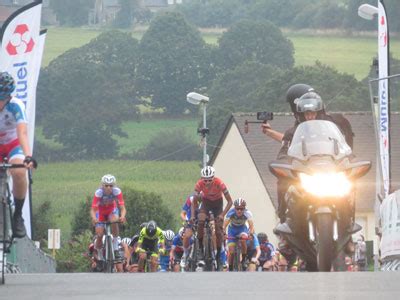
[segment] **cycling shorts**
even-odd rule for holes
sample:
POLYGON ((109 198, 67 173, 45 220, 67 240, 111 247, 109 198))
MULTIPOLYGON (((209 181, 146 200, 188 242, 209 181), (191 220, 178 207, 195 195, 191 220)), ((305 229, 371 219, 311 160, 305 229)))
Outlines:
POLYGON ((243 226, 228 226, 228 246, 231 245, 235 245, 236 241, 237 240, 233 237, 238 237, 242 234, 244 233, 245 234, 248 236, 249 234, 249 230, 247 226, 245 225, 241 225, 243 226))
POLYGON ((17 138, 11 142, 7 144, 0 145, 0 157, 4 159, 4 158, 8 158, 8 162, 14 159, 20 159, 24 160, 25 156, 17 138))
MULTIPOLYGON (((96 213, 96 218, 97 218, 99 222, 105 222, 110 220, 113 215, 119 216, 119 209, 117 208, 102 210, 104 209, 99 208, 99 209, 96 213)), ((96 227, 105 227, 105 224, 96 224, 96 227)))

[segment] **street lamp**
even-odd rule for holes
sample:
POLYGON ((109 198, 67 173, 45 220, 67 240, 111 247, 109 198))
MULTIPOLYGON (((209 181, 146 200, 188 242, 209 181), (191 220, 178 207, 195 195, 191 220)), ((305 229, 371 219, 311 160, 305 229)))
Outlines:
POLYGON ((203 144, 203 167, 207 166, 207 134, 209 133, 209 129, 206 126, 206 107, 209 101, 209 97, 208 97, 194 92, 190 92, 192 93, 187 94, 187 102, 188 102, 195 105, 202 105, 203 107, 203 127, 198 129, 198 133, 201 135, 203 144))
POLYGON ((373 20, 375 15, 379 14, 378 13, 378 8, 372 5, 368 4, 363 4, 359 6, 358 11, 358 15, 362 18, 368 20, 373 20))

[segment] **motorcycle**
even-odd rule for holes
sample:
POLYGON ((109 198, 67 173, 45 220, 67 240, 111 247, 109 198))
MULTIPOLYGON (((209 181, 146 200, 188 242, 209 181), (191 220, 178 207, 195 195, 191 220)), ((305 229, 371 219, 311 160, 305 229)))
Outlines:
POLYGON ((288 163, 275 162, 269 163, 269 169, 278 179, 286 182, 288 187, 285 197, 286 204, 286 222, 277 226, 275 231, 283 236, 299 257, 306 261, 307 271, 330 271, 333 263, 336 258, 351 240, 352 234, 362 229, 353 219, 353 214, 355 202, 355 183, 357 179, 367 174, 371 167, 371 161, 364 161, 352 162, 353 157, 351 148, 346 144, 344 136, 333 122, 322 120, 314 120, 300 123, 297 128, 288 151, 288 163))

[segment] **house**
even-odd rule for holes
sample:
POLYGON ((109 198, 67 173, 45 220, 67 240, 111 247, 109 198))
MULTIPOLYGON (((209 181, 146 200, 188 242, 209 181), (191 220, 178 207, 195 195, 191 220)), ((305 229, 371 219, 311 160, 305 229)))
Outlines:
MULTIPOLYGON (((17 10, 22 7, 28 4, 34 2, 31 0, 0 0, 0 28, 10 15, 17 10)), ((43 0, 42 5, 42 25, 57 25, 56 17, 53 12, 49 7, 50 0, 43 0)))
MULTIPOLYGON (((217 148, 209 163, 215 167, 217 176, 224 180, 233 198, 242 197, 247 201, 249 209, 253 212, 256 231, 265 231, 273 243, 277 241, 272 231, 278 221, 276 214, 277 202, 276 179, 269 171, 268 164, 275 160, 281 144, 262 134, 260 124, 249 124, 249 132, 245 133, 244 125, 246 120, 251 121, 256 121, 256 113, 234 113, 227 124, 218 144, 217 148)), ((358 159, 372 161, 372 167, 369 173, 357 181, 356 202, 356 222, 363 226, 363 233, 367 240, 374 241, 374 252, 378 250, 377 238, 375 234, 376 221, 375 208, 377 204, 376 196, 377 163, 376 142, 373 121, 371 113, 365 112, 343 113, 349 120, 355 133, 354 142, 354 153, 358 159)), ((283 113, 276 113, 271 124, 274 129, 282 132, 294 125, 294 119, 291 114, 283 113)), ((399 168, 392 168, 392 184, 395 189, 399 189, 400 173, 399 168)), ((400 161, 400 143, 392 143, 392 161, 400 161)), ((399 114, 392 114, 392 128, 400 128, 399 114)), ((396 141, 400 135, 399 131, 392 131, 395 136, 391 139, 396 141)))

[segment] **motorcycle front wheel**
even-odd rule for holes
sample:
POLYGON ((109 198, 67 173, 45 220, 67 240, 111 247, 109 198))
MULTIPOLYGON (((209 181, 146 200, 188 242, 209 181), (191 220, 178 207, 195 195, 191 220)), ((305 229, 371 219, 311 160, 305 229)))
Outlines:
POLYGON ((317 259, 318 271, 326 272, 330 272, 332 264, 334 248, 333 233, 333 219, 331 214, 319 214, 316 216, 317 250, 317 259))

